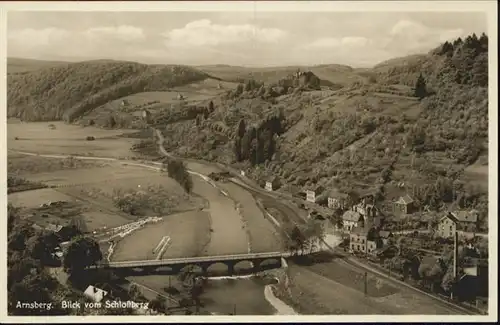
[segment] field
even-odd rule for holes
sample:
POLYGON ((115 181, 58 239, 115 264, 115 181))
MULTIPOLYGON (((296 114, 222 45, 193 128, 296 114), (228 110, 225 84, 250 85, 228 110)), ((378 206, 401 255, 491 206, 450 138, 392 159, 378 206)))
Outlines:
POLYGON ((9 152, 7 159, 7 170, 9 174, 16 175, 20 177, 29 176, 34 174, 54 172, 58 172, 62 170, 73 170, 85 168, 95 168, 108 165, 106 162, 92 161, 68 158, 68 159, 51 158, 12 153, 9 152))
POLYGON ((364 295, 362 288, 363 276, 361 272, 353 270, 348 266, 336 262, 332 262, 327 265, 329 271, 323 276, 304 267, 299 267, 292 264, 289 269, 290 283, 290 288, 293 298, 285 300, 302 314, 326 315, 349 314, 365 315, 370 314, 397 315, 405 314, 415 315, 424 314, 428 315, 433 314, 441 315, 453 313, 430 298, 425 298, 421 295, 417 295, 409 289, 400 287, 396 288, 382 280, 369 278, 368 295, 364 295), (374 293, 379 296, 374 298, 374 293))
POLYGON ((174 214, 167 216, 159 223, 147 225, 119 241, 114 251, 112 261, 120 261, 150 259, 155 259, 156 255, 153 250, 164 236, 169 236, 171 241, 163 256, 164 259, 173 258, 199 256, 210 240, 210 218, 207 212, 201 211, 191 211, 187 212, 174 214))
MULTIPOLYGON (((127 223, 140 217, 131 215, 118 209, 114 201, 116 196, 131 194, 144 198, 141 213, 147 215, 163 214, 167 215, 181 211, 196 209, 203 207, 205 203, 202 198, 185 194, 179 184, 165 175, 159 176, 159 172, 134 166, 124 166, 118 163, 98 163, 86 162, 81 166, 77 163, 70 168, 61 164, 65 159, 46 158, 14 155, 9 157, 9 168, 29 180, 41 182, 54 187, 45 189, 14 193, 8 196, 9 202, 16 206, 22 206, 31 210, 49 202, 61 201, 74 203, 82 206, 81 211, 73 216, 81 216, 85 222, 86 228, 90 231, 114 227, 127 223)), ((64 212, 58 211, 47 211, 48 217, 44 218, 43 223, 59 220, 64 225, 70 218, 62 219, 57 216, 64 212)))
POLYGON ((55 189, 46 188, 44 189, 40 189, 29 191, 19 192, 13 193, 8 195, 8 201, 15 206, 29 208, 35 208, 39 206, 48 202, 64 201, 71 202, 76 202, 76 200, 70 196, 60 192, 55 189))
POLYGON ((133 156, 130 147, 138 140, 127 138, 119 137, 121 134, 134 131, 114 130, 107 130, 94 127, 78 127, 60 122, 38 122, 29 124, 9 121, 7 124, 7 137, 8 149, 21 151, 36 152, 42 154, 65 154, 102 156, 113 157, 126 157, 133 156), (92 136, 96 139, 93 141, 86 141, 86 136, 92 136), (50 124, 54 125, 54 130, 49 127, 50 124))

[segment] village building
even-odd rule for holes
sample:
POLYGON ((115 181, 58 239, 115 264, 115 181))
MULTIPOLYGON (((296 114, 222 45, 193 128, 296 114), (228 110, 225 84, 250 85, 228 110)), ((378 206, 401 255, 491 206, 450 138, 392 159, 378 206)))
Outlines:
POLYGON ((348 195, 344 193, 342 193, 335 191, 333 191, 329 193, 328 200, 328 208, 335 209, 339 208, 340 209, 344 209, 347 207, 348 195))
POLYGON ((319 196, 324 190, 325 189, 321 186, 315 186, 317 187, 306 190, 306 201, 314 203, 316 203, 317 200, 319 196))
POLYGON ((371 204, 367 204, 365 199, 363 199, 361 203, 358 204, 353 206, 352 209, 360 214, 363 218, 366 225, 374 226, 378 227, 381 225, 382 221, 382 216, 379 210, 375 205, 371 204))
POLYGON ((128 100, 122 100, 120 105, 123 107, 126 106, 130 105, 129 104, 128 100))
POLYGON ((180 93, 178 93, 177 96, 177 100, 183 100, 184 98, 184 96, 180 93))
POLYGON ((141 113, 142 117, 142 118, 144 121, 149 123, 151 119, 151 114, 148 109, 143 109, 142 114, 141 113))
POLYGON ((478 211, 476 210, 469 210, 471 211, 463 210, 458 210, 460 211, 455 211, 450 213, 458 220, 457 229, 460 230, 467 232, 473 232, 477 231, 478 215, 478 211))
POLYGON ((308 214, 308 218, 311 219, 315 220, 319 220, 323 221, 327 219, 321 214, 317 211, 313 210, 308 214))
POLYGON ((364 219, 359 212, 351 210, 347 210, 342 216, 342 222, 344 230, 350 232, 353 228, 358 227, 364 227, 364 219))
POLYGON ((363 253, 372 254, 377 248, 377 242, 374 240, 369 240, 368 236, 369 234, 369 228, 365 227, 355 227, 352 231, 350 235, 350 249, 354 252, 359 252, 363 253))
POLYGON ((279 188, 280 184, 278 177, 272 177, 270 180, 266 181, 265 188, 268 191, 273 191, 279 188))
POLYGON ((452 237, 455 233, 457 228, 458 220, 452 213, 449 212, 439 220, 437 227, 438 227, 436 233, 438 237, 444 238, 448 238, 452 237))
POLYGON ((245 177, 246 174, 245 171, 241 170, 240 173, 241 176, 245 177))
POLYGON ((394 237, 393 233, 389 231, 380 231, 379 234, 380 239, 382 240, 383 246, 387 246, 389 243, 390 239, 394 237))
POLYGON ((393 202, 393 212, 396 214, 410 214, 414 212, 415 212, 415 203, 413 199, 408 195, 407 195, 400 197, 397 201, 393 202))
POLYGON ((44 228, 47 230, 54 233, 58 233, 63 227, 62 225, 49 224, 44 228))
POLYGON ((101 302, 108 294, 108 292, 91 285, 90 284, 84 292, 84 296, 85 296, 94 302, 101 302))

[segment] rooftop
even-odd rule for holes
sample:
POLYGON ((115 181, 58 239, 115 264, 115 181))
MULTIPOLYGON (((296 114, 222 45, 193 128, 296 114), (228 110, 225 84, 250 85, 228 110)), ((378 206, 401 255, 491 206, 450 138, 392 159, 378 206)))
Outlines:
POLYGON ((342 216, 342 220, 347 221, 357 222, 361 218, 361 214, 358 212, 350 210, 347 210, 342 216))
POLYGON ((388 231, 380 231, 379 234, 380 237, 385 238, 389 238, 392 234, 392 232, 388 231))
POLYGON ((332 198, 347 198, 348 196, 348 194, 337 191, 339 190, 333 189, 328 192, 328 196, 332 198))
POLYGON ((439 220, 440 222, 445 219, 449 219, 456 223, 460 222, 459 221, 455 215, 449 212, 439 220))
POLYGON ((311 187, 306 189, 306 191, 312 191, 316 194, 318 194, 324 191, 324 187, 320 185, 316 185, 318 186, 311 187))
POLYGON ((462 211, 457 211, 450 213, 460 222, 473 222, 473 223, 477 222, 478 216, 478 214, 476 210, 467 211, 465 210, 460 210, 462 211))
POLYGON ((408 195, 404 195, 406 196, 401 196, 396 202, 396 203, 405 204, 409 204, 414 202, 414 200, 408 195))
POLYGON ((367 236, 369 231, 369 229, 364 227, 356 227, 351 230, 351 234, 359 235, 363 236, 367 236))

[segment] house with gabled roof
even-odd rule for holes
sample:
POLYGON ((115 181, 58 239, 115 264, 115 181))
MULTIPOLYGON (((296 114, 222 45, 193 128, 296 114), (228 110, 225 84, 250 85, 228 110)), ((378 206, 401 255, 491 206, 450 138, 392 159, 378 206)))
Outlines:
POLYGON ((341 209, 345 209, 347 206, 348 198, 349 198, 348 194, 342 193, 338 191, 334 190, 333 190, 329 192, 328 197, 328 207, 332 209, 340 208, 341 209))
POLYGON ((479 214, 477 210, 473 209, 474 210, 460 210, 451 212, 451 213, 458 221, 458 229, 461 230, 468 232, 474 232, 477 230, 478 216, 479 214))
POLYGON ((306 190, 306 201, 314 203, 316 203, 317 200, 319 195, 324 191, 324 187, 320 185, 319 186, 313 187, 309 189, 306 190))
POLYGON ((415 202, 412 197, 409 196, 409 195, 405 195, 400 197, 397 201, 393 202, 393 209, 394 213, 399 214, 410 214, 414 212, 415 212, 415 202))
POLYGON ((108 292, 98 288, 92 285, 89 285, 84 292, 84 296, 88 298, 94 302, 101 302, 108 294, 108 292))
POLYGON ((269 191, 273 191, 279 188, 280 184, 279 178, 277 176, 273 176, 267 181, 266 181, 265 185, 265 189, 269 191))
POLYGON ((362 227, 354 227, 350 234, 350 244, 349 244, 351 251, 356 252, 368 253, 370 254, 374 252, 377 248, 377 242, 374 240, 369 240, 369 236, 370 230, 368 227, 360 226, 362 227))
POLYGON ((459 221, 456 217, 456 216, 449 212, 447 214, 440 219, 437 226, 438 228, 436 232, 436 235, 442 238, 449 238, 453 236, 455 234, 459 221))
POLYGON ((360 226, 364 226, 364 219, 360 213, 356 211, 351 210, 347 210, 342 216, 342 223, 345 231, 350 231, 354 228, 360 226))

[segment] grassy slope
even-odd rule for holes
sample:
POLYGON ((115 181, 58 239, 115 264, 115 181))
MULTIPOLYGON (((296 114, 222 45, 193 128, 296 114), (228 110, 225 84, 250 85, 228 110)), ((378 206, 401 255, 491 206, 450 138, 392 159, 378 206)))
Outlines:
POLYGON ((8 117, 20 117, 29 121, 52 120, 73 120, 93 109, 121 97, 146 91, 160 91, 210 78, 207 74, 190 67, 158 65, 147 65, 131 62, 109 61, 100 60, 66 64, 53 67, 40 69, 22 74, 10 74, 7 79, 8 91, 8 117))

